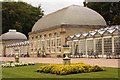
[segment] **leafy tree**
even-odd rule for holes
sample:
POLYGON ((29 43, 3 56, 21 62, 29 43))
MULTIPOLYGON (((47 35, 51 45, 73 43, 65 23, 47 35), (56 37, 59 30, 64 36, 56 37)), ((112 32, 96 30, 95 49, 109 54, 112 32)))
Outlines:
POLYGON ((84 1, 84 6, 86 6, 96 11, 102 15, 106 21, 108 25, 120 25, 120 2, 91 2, 85 3, 84 1))
POLYGON ((41 6, 35 7, 34 7, 31 5, 24 2, 3 2, 2 5, 2 33, 8 32, 9 29, 16 29, 16 30, 21 32, 25 34, 25 35, 29 35, 28 34, 31 30, 36 21, 44 15, 43 13, 43 9, 42 11, 41 6))

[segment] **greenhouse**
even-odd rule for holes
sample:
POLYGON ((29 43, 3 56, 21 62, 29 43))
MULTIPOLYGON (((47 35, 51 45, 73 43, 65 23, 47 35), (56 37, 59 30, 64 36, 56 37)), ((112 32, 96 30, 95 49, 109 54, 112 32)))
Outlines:
POLYGON ((79 34, 77 34, 70 36, 67 37, 67 44, 69 44, 71 48, 70 47, 71 56, 76 56, 80 55, 78 56, 82 55, 84 57, 89 57, 93 56, 102 57, 109 57, 109 58, 113 57, 117 58, 115 57, 119 57, 120 51, 120 26, 111 26, 113 27, 100 28, 102 29, 86 32, 88 33, 84 32, 79 34))

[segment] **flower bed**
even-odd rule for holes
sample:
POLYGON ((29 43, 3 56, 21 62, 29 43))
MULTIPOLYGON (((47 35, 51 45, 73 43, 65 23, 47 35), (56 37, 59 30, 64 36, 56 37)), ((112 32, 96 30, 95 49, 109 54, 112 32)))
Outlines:
POLYGON ((87 64, 81 63, 76 63, 69 65, 55 64, 51 64, 43 66, 41 66, 35 71, 39 72, 50 73, 60 75, 65 75, 77 73, 83 73, 94 72, 101 71, 105 70, 101 67, 97 65, 92 66, 87 64))
POLYGON ((35 63, 31 62, 18 62, 20 63, 14 62, 6 62, 8 63, 4 63, 0 65, 2 67, 13 67, 22 66, 35 65, 35 63))

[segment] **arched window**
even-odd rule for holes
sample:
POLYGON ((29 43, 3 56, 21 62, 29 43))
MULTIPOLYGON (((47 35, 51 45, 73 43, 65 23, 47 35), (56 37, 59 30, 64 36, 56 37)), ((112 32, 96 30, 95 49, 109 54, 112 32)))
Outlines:
POLYGON ((45 46, 45 37, 46 36, 42 35, 41 40, 41 49, 44 50, 45 49, 44 44, 45 46))
POLYGON ((52 48, 51 52, 55 52, 55 36, 56 35, 52 34, 51 38, 51 42, 52 46, 51 44, 52 48))
POLYGON ((47 51, 49 54, 50 50, 50 39, 49 35, 46 36, 46 41, 47 51))
POLYGON ((57 41, 56 39, 57 43, 57 52, 61 52, 61 40, 60 33, 56 33, 56 37, 57 41))

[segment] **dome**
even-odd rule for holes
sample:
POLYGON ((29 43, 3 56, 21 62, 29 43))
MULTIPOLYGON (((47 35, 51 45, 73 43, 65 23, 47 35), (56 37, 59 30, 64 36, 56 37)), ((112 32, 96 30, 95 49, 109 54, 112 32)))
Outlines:
POLYGON ((32 33, 33 32, 41 30, 48 28, 55 27, 53 26, 64 24, 71 24, 86 25, 106 25, 106 23, 104 19, 100 14, 93 10, 89 8, 81 6, 76 5, 73 5, 66 7, 57 11, 47 15, 38 20, 35 24, 32 29, 32 33))
POLYGON ((15 32, 17 31, 13 29, 10 29, 9 32, 5 33, 0 36, 0 40, 27 40, 27 37, 23 34, 19 32, 15 32))

